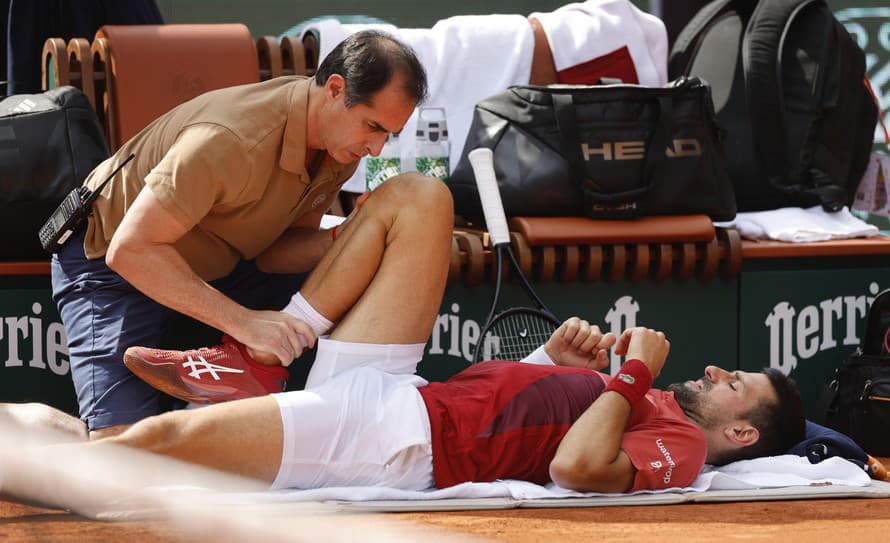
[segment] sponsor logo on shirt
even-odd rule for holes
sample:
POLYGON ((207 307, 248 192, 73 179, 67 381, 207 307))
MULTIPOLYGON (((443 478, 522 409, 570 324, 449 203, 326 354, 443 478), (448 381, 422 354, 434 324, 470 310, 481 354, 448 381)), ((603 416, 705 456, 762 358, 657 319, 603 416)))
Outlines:
POLYGON ((663 463, 659 461, 652 461, 654 462, 650 462, 650 466, 652 467, 655 472, 663 467, 663 463))
MULTIPOLYGON (((666 448, 661 439, 657 439, 655 443, 667 462, 668 468, 663 477, 663 481, 666 485, 670 483, 672 476, 672 472, 676 465, 671 455, 670 451, 666 448)), ((658 463, 661 468, 661 462, 651 462, 651 465, 658 463)))

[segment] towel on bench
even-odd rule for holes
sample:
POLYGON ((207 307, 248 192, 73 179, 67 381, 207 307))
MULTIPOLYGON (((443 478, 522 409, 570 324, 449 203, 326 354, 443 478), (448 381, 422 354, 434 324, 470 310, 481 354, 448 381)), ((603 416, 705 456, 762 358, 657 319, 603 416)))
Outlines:
POLYGON ((733 221, 723 222, 714 222, 715 226, 736 228, 744 239, 766 239, 787 242, 802 243, 873 236, 879 233, 878 228, 854 217, 847 207, 837 212, 825 212, 820 205, 808 208, 790 207, 764 211, 738 213, 733 221))

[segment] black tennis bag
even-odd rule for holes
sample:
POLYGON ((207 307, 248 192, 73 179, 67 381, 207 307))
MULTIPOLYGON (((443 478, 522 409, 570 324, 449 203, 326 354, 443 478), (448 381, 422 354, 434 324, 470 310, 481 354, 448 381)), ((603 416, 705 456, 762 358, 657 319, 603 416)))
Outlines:
POLYGON ((876 456, 890 456, 890 288, 877 295, 868 312, 865 335, 861 345, 836 371, 835 377, 830 386, 833 396, 826 413, 826 421, 829 426, 851 437, 869 454, 876 456))
POLYGON ((720 125, 727 131, 724 144, 739 211, 751 211, 781 207, 822 205, 829 212, 850 204, 869 160, 878 108, 864 83, 865 67, 864 54, 840 22, 836 20, 825 0, 716 0, 704 6, 680 33, 670 53, 669 74, 673 79, 682 75, 701 77, 711 85, 713 101, 720 125))
POLYGON ((39 94, 14 95, 0 101, 0 231, 3 235, 3 242, 0 248, 0 260, 44 260, 49 257, 38 241, 38 230, 66 195, 74 188, 80 185, 95 166, 108 157, 108 150, 95 113, 85 95, 75 87, 65 86, 39 94))

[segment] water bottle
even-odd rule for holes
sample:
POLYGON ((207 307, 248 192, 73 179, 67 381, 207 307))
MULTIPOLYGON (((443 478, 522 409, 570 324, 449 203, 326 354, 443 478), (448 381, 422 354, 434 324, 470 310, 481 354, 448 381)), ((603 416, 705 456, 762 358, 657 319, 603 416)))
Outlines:
POLYGON ((450 171, 449 157, 450 153, 450 146, 445 115, 445 107, 421 107, 418 113, 416 139, 415 163, 417 171, 430 177, 437 178, 448 183, 450 171))
POLYGON ((401 164, 399 138, 399 133, 390 133, 379 155, 375 157, 371 156, 366 157, 365 172, 365 184, 367 190, 372 191, 388 179, 401 173, 401 164))

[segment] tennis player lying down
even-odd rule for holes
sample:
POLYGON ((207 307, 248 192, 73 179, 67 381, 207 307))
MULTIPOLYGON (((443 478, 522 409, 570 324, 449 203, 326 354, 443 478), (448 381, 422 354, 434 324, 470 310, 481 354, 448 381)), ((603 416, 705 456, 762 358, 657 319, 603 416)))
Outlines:
MULTIPOLYGON (((305 390, 241 399, 144 419, 122 434, 102 441, 143 449, 265 481, 274 488, 378 485, 414 490, 501 479, 519 479, 584 491, 619 492, 686 486, 694 480, 705 462, 719 464, 742 458, 782 453, 804 437, 804 417, 795 385, 778 372, 731 372, 709 365, 700 379, 672 385, 665 391, 649 388, 666 361, 670 345, 662 332, 644 328, 628 329, 617 338, 578 318, 568 319, 527 362, 486 362, 472 366, 443 383, 430 383, 414 374, 443 296, 451 244, 452 204, 445 184, 422 182, 386 183, 363 205, 303 287, 301 295, 310 308, 334 323, 327 339, 319 339, 318 355, 305 390), (628 359, 614 378, 597 372, 607 365, 607 349, 613 348, 628 359)), ((153 368, 163 388, 183 388, 180 371, 163 372, 164 365, 188 364, 197 375, 226 371, 204 363, 199 351, 184 363, 181 353, 134 350, 130 354, 153 368)))

